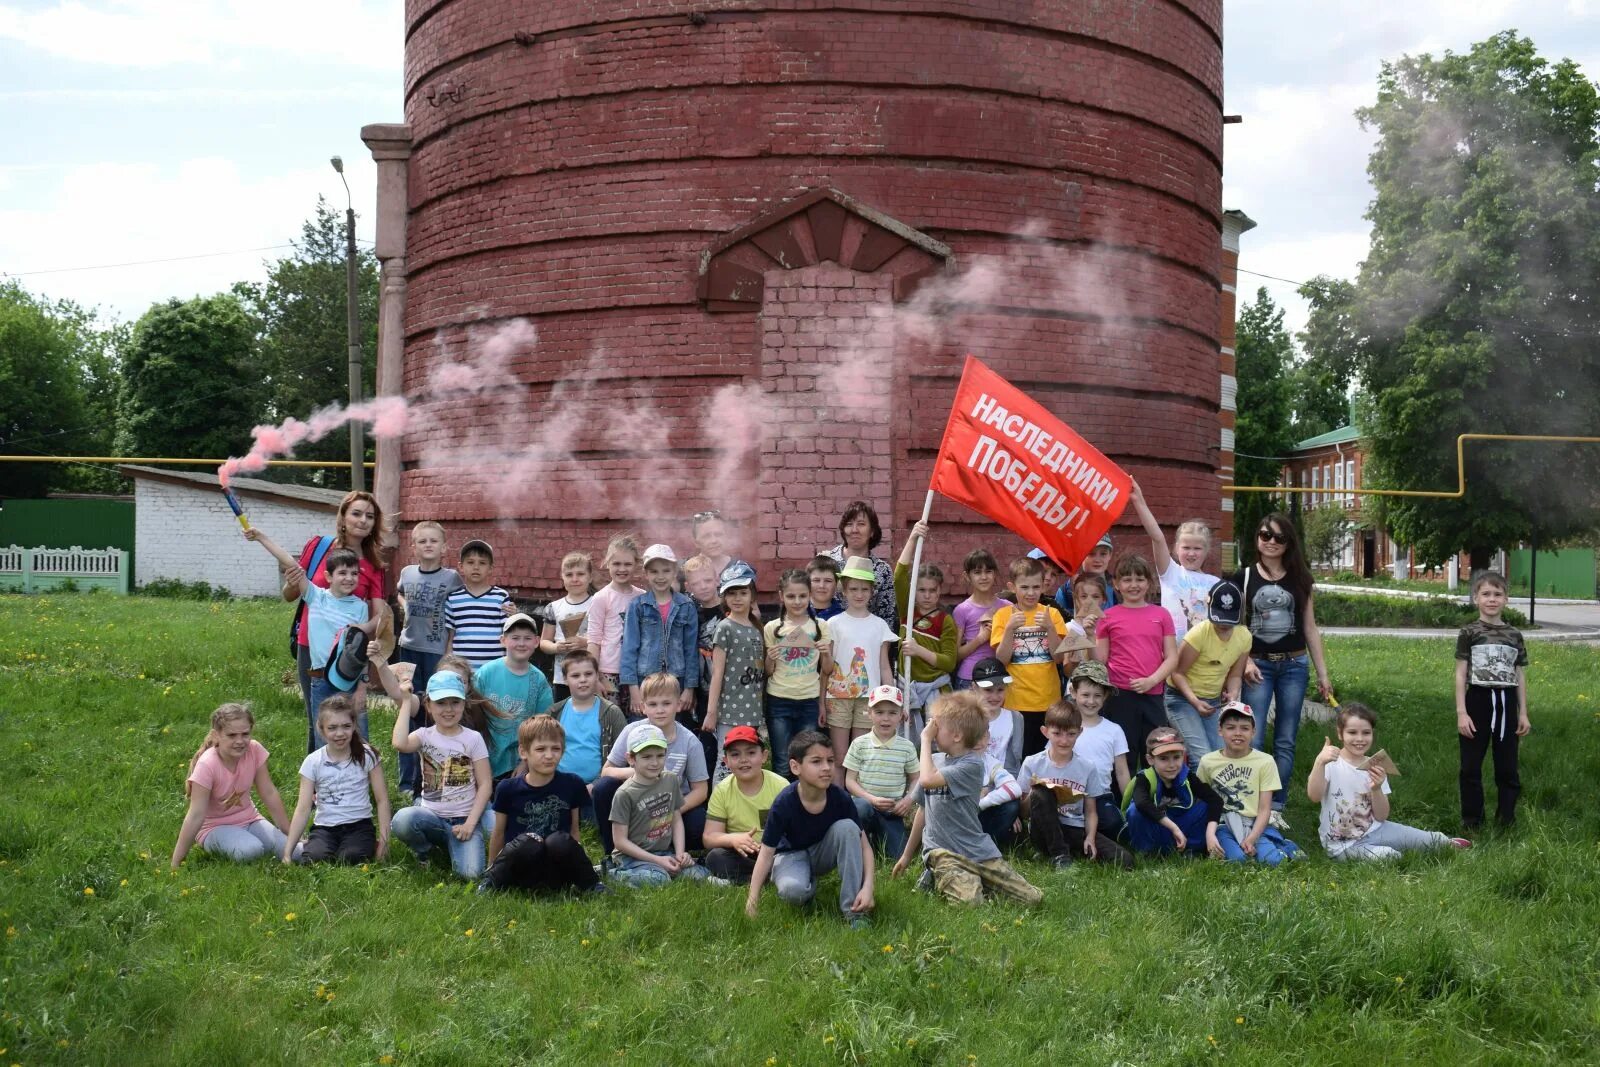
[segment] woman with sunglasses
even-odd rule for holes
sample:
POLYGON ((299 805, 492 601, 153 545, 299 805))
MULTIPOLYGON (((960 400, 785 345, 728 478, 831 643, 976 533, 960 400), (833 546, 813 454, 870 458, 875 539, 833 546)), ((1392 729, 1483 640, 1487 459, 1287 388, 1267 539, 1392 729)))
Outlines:
POLYGON ((1254 747, 1272 754, 1283 787, 1275 792, 1271 826, 1287 829, 1281 814, 1292 775, 1297 735, 1309 678, 1308 662, 1315 667, 1318 691, 1326 702, 1332 695, 1325 655, 1314 612, 1313 580, 1301 548, 1295 526, 1288 515, 1276 511, 1262 518, 1256 531, 1256 561, 1228 578, 1241 588, 1252 642, 1250 660, 1245 664, 1243 698, 1255 713, 1254 747), (1266 749, 1267 711, 1276 702, 1273 747, 1266 749))

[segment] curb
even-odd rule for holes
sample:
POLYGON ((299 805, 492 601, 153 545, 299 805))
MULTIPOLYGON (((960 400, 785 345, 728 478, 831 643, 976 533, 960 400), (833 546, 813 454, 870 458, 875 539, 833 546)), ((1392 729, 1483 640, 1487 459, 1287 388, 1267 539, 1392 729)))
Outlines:
MULTIPOLYGON (((1319 629, 1323 636, 1346 637, 1376 636, 1406 639, 1454 639, 1459 631, 1436 629, 1418 629, 1414 630, 1342 627, 1324 628, 1319 629)), ((1525 640, 1552 643, 1593 642, 1600 641, 1600 630, 1553 631, 1531 630, 1522 632, 1525 640)))

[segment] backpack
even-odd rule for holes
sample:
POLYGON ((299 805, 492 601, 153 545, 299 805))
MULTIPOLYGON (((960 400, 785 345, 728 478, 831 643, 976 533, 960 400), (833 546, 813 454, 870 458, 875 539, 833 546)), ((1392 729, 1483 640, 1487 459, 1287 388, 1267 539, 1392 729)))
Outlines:
MULTIPOLYGON (((1141 778, 1148 784, 1153 799, 1160 801, 1160 783, 1154 768, 1147 767, 1138 774, 1131 777, 1121 799, 1121 811, 1125 819, 1131 804, 1132 794, 1137 780, 1141 778)), ((1190 781, 1190 767, 1184 766, 1175 785, 1174 802, 1171 806, 1186 810, 1194 806, 1195 800, 1194 792, 1190 781)))
MULTIPOLYGON (((317 543, 311 550, 308 561, 307 553, 303 551, 300 562, 309 582, 332 545, 333 537, 324 536, 317 539, 317 543)), ((299 602, 292 618, 288 633, 288 643, 290 658, 298 660, 298 632, 305 608, 305 602, 303 597, 299 602)))

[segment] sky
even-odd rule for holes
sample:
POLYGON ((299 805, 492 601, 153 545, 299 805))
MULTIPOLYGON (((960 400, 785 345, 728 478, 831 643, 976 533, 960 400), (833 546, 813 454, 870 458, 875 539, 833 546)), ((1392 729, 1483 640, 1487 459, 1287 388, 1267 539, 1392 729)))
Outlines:
MULTIPOLYGON (((359 216, 358 237, 370 242, 374 167, 358 132, 364 123, 401 121, 402 0, 0 0, 0 277, 17 277, 34 293, 101 308, 109 316, 135 320, 154 300, 211 293, 264 274, 264 263, 284 255, 320 195, 342 210, 346 193, 327 157, 341 155, 359 216)), ((1321 274, 1351 277, 1368 248, 1365 211, 1372 192, 1364 171, 1371 142, 1353 113, 1373 99, 1380 62, 1407 54, 1461 49, 1508 27, 1530 35, 1546 58, 1570 58, 1600 76, 1600 0, 1225 0, 1225 111, 1244 120, 1226 127, 1224 207, 1242 210, 1259 224, 1242 239, 1242 299, 1264 284, 1297 330, 1306 314, 1291 282, 1321 274)))

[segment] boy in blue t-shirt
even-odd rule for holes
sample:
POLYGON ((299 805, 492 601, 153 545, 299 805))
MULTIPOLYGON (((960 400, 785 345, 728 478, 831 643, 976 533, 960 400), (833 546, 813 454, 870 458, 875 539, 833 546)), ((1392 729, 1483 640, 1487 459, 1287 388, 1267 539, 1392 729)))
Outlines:
MULTIPOLYGON (((311 686, 310 691, 308 752, 314 752, 325 743, 317 728, 318 710, 322 702, 341 691, 326 677, 326 665, 338 646, 347 627, 355 626, 371 637, 380 621, 370 616, 367 601, 353 595, 360 576, 360 557, 352 549, 334 548, 326 553, 323 564, 328 583, 327 589, 316 586, 303 571, 298 561, 279 546, 257 526, 244 530, 245 539, 261 544, 278 562, 286 577, 298 576, 306 614, 311 686)), ((358 713, 358 728, 364 740, 368 735, 368 717, 364 709, 358 713)))
POLYGON ((524 613, 518 613, 505 620, 502 626, 501 642, 505 655, 479 667, 473 675, 473 685, 494 706, 489 713, 487 742, 491 773, 496 780, 508 775, 515 769, 519 729, 523 722, 548 710, 553 700, 548 681, 541 670, 531 663, 531 657, 538 644, 539 630, 533 619, 524 613))
POLYGON ((780 899, 793 904, 806 904, 816 895, 816 876, 837 868, 840 875, 840 908, 853 928, 867 925, 874 905, 874 863, 872 845, 858 823, 855 804, 849 794, 834 782, 835 765, 832 741, 817 731, 804 731, 791 740, 788 755, 793 782, 778 794, 769 810, 746 901, 746 915, 757 918, 760 890, 770 875, 780 899))
MULTIPOLYGON (((599 695, 600 677, 597 660, 586 648, 568 654, 564 664, 569 696, 551 708, 550 713, 561 725, 565 734, 565 748, 559 764, 560 770, 578 777, 591 793, 603 767, 607 755, 628 723, 619 706, 599 695)), ((593 818, 593 808, 587 808, 586 817, 593 818)))
POLYGON ((480 881, 479 890, 516 888, 536 892, 574 888, 585 892, 602 888, 593 867, 578 838, 579 811, 589 800, 583 781, 557 769, 564 750, 564 734, 558 722, 548 716, 537 716, 522 723, 518 730, 518 750, 527 767, 525 774, 501 781, 495 792, 493 804, 496 816, 488 850, 489 867, 480 881))

